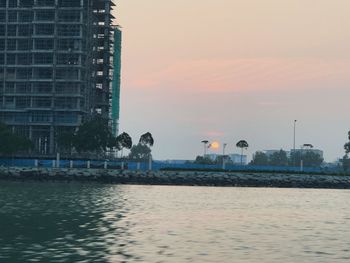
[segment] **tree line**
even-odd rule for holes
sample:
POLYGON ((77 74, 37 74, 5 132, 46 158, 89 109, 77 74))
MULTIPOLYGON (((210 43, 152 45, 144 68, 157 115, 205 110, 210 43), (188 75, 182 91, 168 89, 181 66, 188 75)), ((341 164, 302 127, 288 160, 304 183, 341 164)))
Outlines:
POLYGON ((320 167, 324 160, 320 155, 314 152, 307 150, 302 150, 293 152, 288 156, 287 152, 283 150, 279 150, 281 151, 277 151, 270 155, 260 151, 257 151, 253 156, 253 158, 249 165, 264 166, 299 166, 302 161, 305 167, 320 167))
POLYGON ((0 154, 7 155, 11 155, 15 153, 20 152, 30 151, 33 147, 33 143, 27 138, 26 137, 14 134, 5 124, 1 123, 0 124, 0 154))
POLYGON ((108 120, 104 119, 98 115, 90 120, 83 123, 76 131, 65 132, 59 135, 58 142, 60 151, 72 153, 74 150, 78 153, 84 153, 88 152, 97 154, 106 152, 107 150, 118 151, 116 152, 122 151, 129 148, 130 152, 127 158, 135 160, 143 160, 148 159, 151 155, 151 148, 154 144, 154 140, 150 132, 143 134, 136 145, 134 145, 131 137, 128 133, 124 132, 115 137, 114 137, 108 124, 108 120))

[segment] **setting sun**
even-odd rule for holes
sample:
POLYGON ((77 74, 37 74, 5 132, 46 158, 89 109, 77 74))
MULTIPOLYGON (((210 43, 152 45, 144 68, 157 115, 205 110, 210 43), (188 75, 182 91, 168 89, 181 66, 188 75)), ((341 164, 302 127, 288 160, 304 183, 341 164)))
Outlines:
POLYGON ((210 147, 215 150, 220 148, 220 146, 219 142, 215 141, 213 142, 212 142, 210 147))

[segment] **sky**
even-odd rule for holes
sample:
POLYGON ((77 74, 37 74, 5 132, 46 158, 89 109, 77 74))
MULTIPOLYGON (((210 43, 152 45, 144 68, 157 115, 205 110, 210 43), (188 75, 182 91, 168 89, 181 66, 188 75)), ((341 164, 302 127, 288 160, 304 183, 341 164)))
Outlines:
MULTIPOLYGON (((152 151, 154 159, 192 159, 203 153, 202 140, 216 141, 227 144, 226 153, 240 153, 234 144, 242 138, 249 143, 248 158, 257 150, 280 149, 290 150, 293 146, 293 124, 296 119, 296 147, 309 142, 316 148, 324 150, 325 161, 333 161, 344 155, 343 146, 347 139, 347 132, 350 128, 350 87, 350 18, 349 14, 350 0, 178 0, 174 1, 156 0, 149 1, 131 0, 119 0, 115 9, 116 23, 122 27, 123 34, 122 53, 122 71, 120 131, 129 133, 136 144, 141 134, 150 131, 156 141, 152 151)), ((208 149, 214 153, 222 153, 218 150, 208 149)))

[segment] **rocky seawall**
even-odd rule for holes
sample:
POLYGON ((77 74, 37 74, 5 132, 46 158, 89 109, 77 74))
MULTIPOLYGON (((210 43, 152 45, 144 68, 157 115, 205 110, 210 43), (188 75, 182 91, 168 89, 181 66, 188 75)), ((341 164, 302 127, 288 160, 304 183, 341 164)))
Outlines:
POLYGON ((213 172, 177 171, 143 171, 121 170, 99 169, 70 169, 26 168, 8 168, 0 167, 0 180, 28 181, 32 180, 34 181, 93 182, 115 184, 165 185, 211 186, 260 187, 302 188, 321 188, 344 189, 350 189, 350 176, 334 175, 285 174, 281 173, 262 173, 240 172, 213 172))

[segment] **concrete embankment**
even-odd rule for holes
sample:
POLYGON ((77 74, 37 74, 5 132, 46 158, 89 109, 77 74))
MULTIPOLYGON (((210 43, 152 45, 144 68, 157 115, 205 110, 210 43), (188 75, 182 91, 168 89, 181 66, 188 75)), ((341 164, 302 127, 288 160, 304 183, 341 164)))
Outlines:
POLYGON ((95 182, 117 184, 136 184, 159 185, 183 185, 216 186, 264 187, 304 188, 321 188, 350 189, 350 176, 295 174, 271 173, 230 172, 219 172, 171 171, 142 171, 95 169, 58 169, 36 168, 8 168, 0 167, 0 179, 22 181, 30 180, 39 181, 58 181, 69 182, 73 181, 82 182, 95 182))

